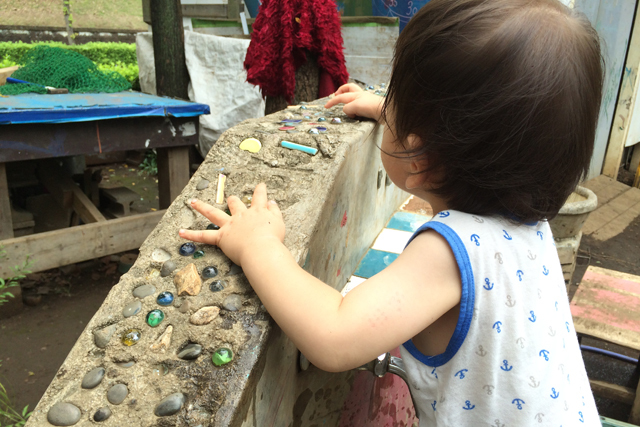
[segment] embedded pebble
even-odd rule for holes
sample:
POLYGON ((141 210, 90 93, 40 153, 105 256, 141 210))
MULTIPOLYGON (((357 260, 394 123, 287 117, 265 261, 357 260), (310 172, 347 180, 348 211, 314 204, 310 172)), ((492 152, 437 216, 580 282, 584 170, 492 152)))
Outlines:
POLYGON ((319 133, 318 129, 314 128, 312 128, 307 132, 310 134, 317 134, 315 135, 319 134, 319 133))
POLYGON ((165 331, 157 340, 157 341, 150 346, 150 349, 155 352, 160 352, 164 353, 169 347, 171 342, 171 338, 173 329, 173 326, 169 325, 165 331))
POLYGON ((111 403, 115 405, 119 405, 124 401, 128 394, 128 387, 124 384, 117 384, 112 386, 107 393, 107 400, 111 403))
POLYGON ((168 260, 163 263, 161 270, 161 277, 165 277, 171 274, 177 267, 176 263, 172 260, 168 260))
POLYGON ((190 311, 191 305, 190 301, 186 300, 180 305, 179 310, 182 313, 186 313, 190 311))
POLYGON ((122 368, 128 368, 132 367, 135 363, 135 361, 128 361, 130 362, 117 363, 117 367, 118 366, 122 368))
POLYGON ((187 360, 193 360, 198 358, 202 351, 202 345, 191 343, 193 344, 189 344, 179 351, 177 355, 180 359, 187 360))
POLYGON ((146 280, 150 281, 156 278, 161 276, 161 274, 159 270, 154 268, 149 271, 149 272, 146 276, 146 280))
POLYGON ((104 328, 97 330, 93 332, 95 345, 100 348, 105 348, 109 342, 116 330, 116 325, 111 325, 104 328))
POLYGON ((168 416, 173 415, 179 411, 184 403, 185 399, 184 394, 180 393, 175 393, 168 396, 161 400, 154 410, 154 414, 159 417, 164 416, 168 416))
POLYGON ((99 422, 107 420, 112 414, 112 413, 109 407, 102 407, 95 412, 94 417, 93 416, 94 421, 99 422))
POLYGON ((146 297, 155 293, 157 289, 152 285, 150 285, 146 284, 148 285, 143 285, 138 287, 133 290, 133 295, 138 298, 142 299, 146 297))
POLYGON ((242 300, 240 296, 236 294, 233 294, 226 297, 223 303, 224 308, 230 311, 237 311, 241 308, 242 304, 242 300))
POLYGON ((127 318, 132 316, 140 312, 142 305, 141 301, 137 300, 130 303, 125 306, 122 313, 125 318, 127 318))
POLYGON ((310 365, 310 363, 306 356, 300 352, 299 361, 300 369, 303 371, 305 371, 309 369, 310 365))
POLYGON ((242 273, 242 268, 239 266, 235 264, 232 264, 227 274, 227 276, 231 276, 236 275, 242 273))
POLYGON ((204 325, 208 324, 214 320, 218 315, 220 311, 220 308, 215 306, 211 306, 209 307, 204 307, 200 309, 190 316, 189 322, 196 325, 204 325))
POLYGON ((219 367, 228 363, 233 360, 233 352, 231 349, 222 347, 218 349, 213 353, 212 357, 212 361, 214 365, 219 367))
POLYGON ((141 336, 141 331, 138 329, 129 329, 124 332, 121 338, 121 341, 124 345, 129 346, 135 345, 140 340, 141 336))
POLYGON ((180 227, 185 229, 191 227, 193 224, 195 220, 195 216, 193 212, 192 213, 191 208, 185 207, 184 209, 183 207, 180 217, 180 227))
POLYGON ((203 190, 207 188, 208 188, 210 182, 208 180, 204 179, 203 179, 197 184, 196 189, 199 190, 203 190))
POLYGON ((84 389, 92 389, 99 385, 103 378, 105 373, 105 369, 101 367, 97 367, 87 373, 84 377, 80 386, 84 389))
POLYGON ((182 244, 179 249, 179 251, 180 255, 187 256, 192 254, 196 251, 196 247, 194 243, 190 242, 189 242, 182 244))
POLYGON ((152 260, 158 262, 164 262, 170 259, 171 258, 171 254, 167 251, 161 248, 157 248, 155 249, 154 249, 151 255, 152 260))
POLYGON ((193 296, 198 295, 201 289, 202 282, 199 274, 194 264, 192 263, 175 273, 174 282, 178 291, 178 296, 189 295, 193 296))
POLYGON ((156 300, 159 305, 164 306, 168 306, 172 304, 174 300, 174 295, 170 292, 166 291, 159 294, 156 300))
POLYGON ((226 282, 217 280, 217 281, 212 282, 209 287, 212 292, 218 292, 223 290, 225 286, 226 282))
POLYGON ((81 412, 79 408, 72 404, 64 402, 58 402, 50 408, 47 414, 47 419, 49 423, 55 426, 71 426, 76 424, 80 420, 81 412))
POLYGON ((203 277, 208 279, 217 276, 218 272, 217 268, 213 266, 208 266, 203 269, 202 274, 203 277))

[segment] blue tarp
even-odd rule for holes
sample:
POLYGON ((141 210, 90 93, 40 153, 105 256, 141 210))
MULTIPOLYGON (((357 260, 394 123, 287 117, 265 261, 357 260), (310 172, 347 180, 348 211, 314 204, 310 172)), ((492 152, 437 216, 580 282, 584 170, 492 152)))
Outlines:
POLYGON ((191 117, 211 113, 208 105, 151 95, 138 92, 127 91, 114 93, 58 94, 24 94, 0 98, 0 124, 51 123, 63 123, 145 116, 178 117, 191 117))

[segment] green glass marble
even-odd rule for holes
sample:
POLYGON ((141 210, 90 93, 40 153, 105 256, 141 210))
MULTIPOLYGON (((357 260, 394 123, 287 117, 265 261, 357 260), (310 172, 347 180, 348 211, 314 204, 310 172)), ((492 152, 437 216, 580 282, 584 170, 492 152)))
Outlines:
POLYGON ((149 326, 154 327, 158 326, 163 320, 165 316, 164 312, 162 310, 156 309, 151 311, 147 314, 146 321, 149 326))
POLYGON ((212 361, 215 366, 221 366, 227 364, 233 360, 233 353, 231 349, 222 347, 218 349, 213 353, 212 357, 212 361))
POLYGON ((141 336, 141 331, 138 329, 130 329, 125 331, 121 337, 121 342, 126 346, 132 346, 136 344, 140 340, 141 336))
POLYGON ((193 258, 197 259, 200 258, 204 257, 205 255, 204 251, 200 250, 198 250, 193 254, 193 258))

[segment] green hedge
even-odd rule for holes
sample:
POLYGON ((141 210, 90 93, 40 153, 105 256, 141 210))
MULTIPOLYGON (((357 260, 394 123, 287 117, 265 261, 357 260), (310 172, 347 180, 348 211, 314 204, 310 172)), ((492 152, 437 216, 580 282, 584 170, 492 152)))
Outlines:
POLYGON ((23 54, 37 44, 45 44, 50 46, 68 49, 79 53, 87 57, 98 64, 107 64, 119 62, 125 64, 137 64, 136 47, 134 43, 102 42, 90 42, 85 44, 75 45, 70 45, 60 42, 46 42, 34 43, 12 42, 0 42, 0 60, 9 60, 15 63, 18 63, 23 54))

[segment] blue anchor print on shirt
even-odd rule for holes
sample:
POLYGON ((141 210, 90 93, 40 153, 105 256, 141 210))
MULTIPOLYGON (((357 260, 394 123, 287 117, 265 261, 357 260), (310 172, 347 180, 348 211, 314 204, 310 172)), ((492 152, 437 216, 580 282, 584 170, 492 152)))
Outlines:
POLYGON ((524 274, 522 270, 517 270, 516 274, 518 277, 519 281, 522 281, 522 278, 524 274))
POLYGON ((460 379, 464 379, 465 377, 465 372, 468 372, 468 369, 461 369, 453 376, 455 377, 459 377, 460 379))
POLYGON ((489 282, 491 281, 487 278, 485 278, 485 285, 483 285, 483 288, 487 290, 492 290, 494 286, 494 284, 489 282))
POLYGON ((569 332, 570 332, 569 324, 568 320, 566 323, 565 321, 565 325, 568 333, 569 332))
POLYGON ((475 408, 475 405, 472 405, 469 400, 466 400, 465 403, 466 406, 463 407, 463 409, 467 410, 471 410, 475 408))
POLYGON ((543 265, 543 273, 545 276, 549 274, 549 270, 546 268, 547 267, 543 265))
POLYGON ((552 392, 550 396, 553 399, 557 399, 559 397, 559 393, 554 389, 556 388, 551 388, 552 392))
POLYGON ((584 419, 583 414, 580 410, 578 413, 580 417, 579 420, 582 423, 584 423, 584 419))
POLYGON ((532 322, 536 322, 537 319, 533 310, 531 310, 530 313, 530 317, 527 319, 530 320, 532 322))
POLYGON ((443 212, 438 213, 438 216, 442 218, 446 218, 446 217, 450 216, 450 212, 446 211, 441 211, 443 212))
POLYGON ((540 356, 544 357, 545 361, 548 361, 549 359, 549 351, 542 349, 539 353, 540 356))
POLYGON ((508 240, 512 240, 512 238, 505 229, 504 231, 503 229, 503 237, 508 240))
POLYGON ((435 376, 436 379, 438 379, 438 376, 436 372, 436 368, 434 368, 431 373, 431 374, 435 376))
POLYGON ((517 398, 515 399, 513 399, 512 404, 516 404, 516 406, 518 410, 522 410, 522 405, 526 403, 521 399, 517 398))
POLYGON ((435 399, 432 404, 431 402, 431 405, 434 411, 436 411, 436 405, 437 401, 435 399))
POLYGON ((541 238, 539 239, 543 240, 543 233, 541 231, 537 231, 537 233, 536 234, 541 238))
POLYGON ((495 329, 496 329, 497 333, 501 333, 501 328, 502 322, 500 321, 498 321, 494 323, 492 328, 495 329))
POLYGON ((511 371, 513 368, 513 366, 508 364, 508 362, 505 358, 505 361, 504 359, 502 365, 500 368, 501 370, 506 371, 511 371))
POLYGON ((480 237, 476 234, 472 234, 470 239, 471 239, 472 242, 474 242, 476 246, 480 246, 480 241, 479 243, 480 237))

